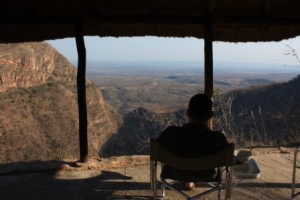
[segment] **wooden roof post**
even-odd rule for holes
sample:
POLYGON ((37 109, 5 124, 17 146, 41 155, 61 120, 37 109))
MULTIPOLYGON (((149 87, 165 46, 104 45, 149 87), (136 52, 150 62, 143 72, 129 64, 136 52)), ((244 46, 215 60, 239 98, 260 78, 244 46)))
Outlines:
MULTIPOLYGON (((205 86, 204 93, 207 95, 211 98, 213 97, 213 40, 212 21, 210 17, 209 17, 205 23, 204 26, 204 49, 205 57, 204 55, 205 61, 204 59, 205 71, 205 83, 204 88, 205 86)), ((213 125, 212 118, 209 121, 209 126, 212 130, 213 125)))
POLYGON ((79 119, 79 133, 80 155, 80 162, 87 162, 88 158, 88 149, 87 128, 87 115, 86 94, 86 88, 85 84, 86 76, 86 51, 84 42, 83 25, 83 21, 79 20, 79 21, 76 25, 76 34, 75 32, 76 41, 78 56, 77 80, 78 105, 79 119))

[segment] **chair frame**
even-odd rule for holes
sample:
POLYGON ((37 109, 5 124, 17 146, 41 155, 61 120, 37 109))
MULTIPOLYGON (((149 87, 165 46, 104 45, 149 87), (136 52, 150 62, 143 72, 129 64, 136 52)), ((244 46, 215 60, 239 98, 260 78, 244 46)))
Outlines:
POLYGON ((300 151, 300 147, 299 147, 295 150, 294 155, 293 167, 292 180, 292 184, 291 195, 291 199, 293 200, 297 199, 295 198, 300 195, 300 191, 296 192, 296 168, 300 166, 297 166, 297 162, 298 154, 300 151))
POLYGON ((225 199, 231 199, 232 183, 232 173, 234 162, 234 143, 228 144, 224 150, 212 155, 207 155, 198 157, 188 158, 180 157, 176 156, 170 152, 156 141, 151 138, 150 145, 150 176, 151 188, 154 193, 154 199, 157 199, 157 183, 160 181, 157 181, 157 164, 160 163, 175 167, 180 169, 197 171, 206 170, 216 168, 222 169, 221 176, 225 173, 225 184, 222 184, 222 176, 220 182, 203 182, 210 184, 212 188, 192 197, 172 186, 172 183, 176 181, 168 182, 161 178, 162 188, 162 199, 164 199, 165 191, 165 187, 172 189, 187 199, 191 200, 194 199, 198 199, 203 196, 215 191, 219 191, 218 195, 218 199, 221 199, 221 190, 225 190, 225 199))

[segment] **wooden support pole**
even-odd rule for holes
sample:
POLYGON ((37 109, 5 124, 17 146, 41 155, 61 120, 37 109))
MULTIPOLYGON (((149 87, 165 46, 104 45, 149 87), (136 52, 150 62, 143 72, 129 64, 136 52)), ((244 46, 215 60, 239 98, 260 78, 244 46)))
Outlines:
POLYGON ((79 134, 80 156, 80 162, 87 162, 88 158, 88 148, 87 127, 87 115, 86 94, 86 88, 85 84, 86 76, 86 51, 84 41, 83 27, 83 23, 81 21, 76 24, 76 34, 75 32, 76 41, 78 56, 77 82, 78 103, 79 121, 79 134))
MULTIPOLYGON (((204 32, 205 30, 204 39, 204 44, 205 62, 204 60, 205 68, 205 84, 204 93, 210 97, 211 99, 213 96, 213 37, 212 24, 211 20, 207 20, 207 21, 204 26, 204 32)), ((213 123, 211 118, 209 121, 209 126, 212 130, 213 123)))
POLYGON ((205 46, 204 44, 205 60, 204 62, 205 66, 205 91, 204 89, 205 94, 212 98, 213 94, 213 59, 212 40, 212 26, 210 23, 206 23, 208 24, 205 24, 205 35, 204 40, 205 46))

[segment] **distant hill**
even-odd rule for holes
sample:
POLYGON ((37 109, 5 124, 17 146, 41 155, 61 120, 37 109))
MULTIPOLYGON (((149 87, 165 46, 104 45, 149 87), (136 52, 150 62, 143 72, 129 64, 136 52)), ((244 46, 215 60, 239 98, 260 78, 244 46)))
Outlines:
POLYGON ((279 143, 299 143, 300 141, 300 92, 300 76, 299 76, 287 82, 254 87, 248 89, 236 90, 225 95, 231 95, 234 99, 232 105, 233 111, 233 115, 237 116, 240 115, 240 117, 237 117, 235 123, 239 124, 243 129, 244 134, 247 136, 251 135, 255 126, 262 136, 266 133, 270 139, 279 143))
MULTIPOLYGON (((21 44, 0 44, 0 108, 1 112, 0 117, 0 162, 10 162, 34 160, 44 160, 64 158, 79 158, 78 123, 78 113, 76 83, 76 70, 67 60, 48 44, 44 43, 23 43, 21 44)), ((113 108, 104 102, 102 95, 92 82, 87 81, 87 95, 88 117, 88 134, 90 155, 97 156, 100 148, 107 139, 116 132, 121 122, 121 118, 113 108)))

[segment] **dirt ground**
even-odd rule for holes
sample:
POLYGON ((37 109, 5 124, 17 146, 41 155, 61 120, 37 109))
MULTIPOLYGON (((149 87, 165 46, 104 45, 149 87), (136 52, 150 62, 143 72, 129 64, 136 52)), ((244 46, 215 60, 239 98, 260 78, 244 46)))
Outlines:
MULTIPOLYGON (((0 200, 56 200, 65 199, 80 200, 84 199, 89 200, 98 199, 151 199, 153 194, 150 189, 149 156, 125 156, 123 157, 115 157, 108 159, 92 159, 86 164, 75 163, 69 160, 61 161, 37 162, 5 164, 0 164, 0 200)), ((255 179, 242 180, 233 190, 232 195, 232 199, 243 200, 251 199, 258 200, 281 200, 290 199, 291 193, 292 169, 293 163, 294 149, 261 148, 253 150, 254 158, 258 164, 261 172, 259 178, 255 179)), ((182 199, 178 195, 171 191, 166 190, 167 199, 182 199)), ((216 199, 217 193, 213 193, 203 199, 216 199)), ((297 180, 300 183, 300 168, 297 174, 297 180)), ((297 191, 300 191, 300 185, 297 183, 297 191)), ((192 192, 193 194, 201 188, 196 188, 192 192)), ((238 182, 235 178, 233 182, 238 182)))

